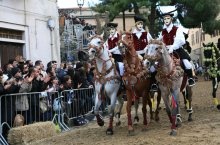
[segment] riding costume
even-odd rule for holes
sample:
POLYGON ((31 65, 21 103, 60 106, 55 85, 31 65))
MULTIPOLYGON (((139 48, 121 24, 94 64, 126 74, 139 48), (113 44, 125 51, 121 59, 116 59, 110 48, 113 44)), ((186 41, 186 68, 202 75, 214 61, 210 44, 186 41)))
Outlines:
POLYGON ((106 42, 107 43, 105 43, 109 50, 109 51, 112 55, 112 56, 116 62, 121 62, 123 61, 122 58, 121 54, 118 48, 118 44, 117 46, 119 39, 119 35, 117 31, 116 30, 116 29, 118 25, 117 23, 108 23, 107 26, 109 28, 110 34, 106 42))
POLYGON ((134 45, 135 51, 136 49, 137 54, 142 55, 140 56, 144 57, 145 52, 144 48, 145 49, 149 42, 149 40, 153 39, 151 35, 143 29, 143 24, 145 20, 142 18, 138 16, 136 16, 134 17, 135 23, 135 28, 132 33, 133 37, 134 45))
MULTIPOLYGON (((152 40, 153 39, 150 33, 145 31, 143 28, 143 24, 145 20, 144 18, 143 20, 143 18, 139 16, 135 16, 134 18, 135 22, 135 28, 132 33, 133 36, 134 46, 135 49, 137 54, 142 56, 143 58, 145 54, 145 49, 147 46, 149 42, 149 40, 152 40)), ((158 88, 156 84, 156 80, 155 78, 156 72, 154 68, 149 69, 154 71, 151 71, 151 80, 153 83, 151 87, 152 92, 153 91, 157 91, 158 88)))
POLYGON ((188 82, 189 86, 194 86, 195 84, 195 82, 193 78, 192 69, 192 65, 190 62, 191 59, 188 53, 183 49, 183 45, 186 43, 184 35, 182 29, 177 27, 178 26, 174 26, 172 22, 172 18, 173 14, 169 13, 167 13, 162 15, 164 20, 164 26, 162 31, 159 37, 159 39, 163 41, 168 49, 169 53, 177 53, 184 65, 184 68, 183 68, 188 77, 188 82))

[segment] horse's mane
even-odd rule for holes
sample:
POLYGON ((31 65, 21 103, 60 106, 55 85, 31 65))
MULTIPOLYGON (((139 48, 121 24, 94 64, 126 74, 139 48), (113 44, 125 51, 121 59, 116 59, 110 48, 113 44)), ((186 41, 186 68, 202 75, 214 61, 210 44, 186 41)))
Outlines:
POLYGON ((96 34, 89 37, 89 39, 90 41, 95 38, 100 38, 98 39, 103 40, 103 37, 100 35, 96 34))

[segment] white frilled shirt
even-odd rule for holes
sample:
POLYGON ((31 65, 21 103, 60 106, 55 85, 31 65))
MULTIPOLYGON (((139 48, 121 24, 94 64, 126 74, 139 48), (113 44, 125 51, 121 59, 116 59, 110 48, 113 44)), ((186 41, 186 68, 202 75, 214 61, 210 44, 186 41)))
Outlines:
MULTIPOLYGON (((175 50, 176 50, 183 46, 186 42, 185 43, 185 39, 182 29, 178 28, 176 32, 175 38, 174 39, 174 43, 171 45, 165 47, 170 48, 172 47, 174 51, 175 50)), ((172 23, 168 26, 165 25, 164 24, 163 29, 166 29, 168 33, 171 31, 174 25, 172 23)), ((161 32, 158 38, 158 40, 162 40, 163 42, 163 39, 162 32, 161 32)))

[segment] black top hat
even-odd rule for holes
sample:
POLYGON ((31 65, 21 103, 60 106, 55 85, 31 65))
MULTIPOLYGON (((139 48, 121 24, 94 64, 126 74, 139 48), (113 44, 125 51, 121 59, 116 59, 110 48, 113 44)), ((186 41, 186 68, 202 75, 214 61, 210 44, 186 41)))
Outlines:
POLYGON ((172 17, 175 15, 172 13, 164 13, 160 16, 163 17, 168 15, 172 17))
POLYGON ((139 16, 134 16, 135 23, 140 22, 145 22, 145 19, 143 17, 139 16))
POLYGON ((107 23, 107 27, 114 28, 115 28, 119 25, 116 23, 107 23))

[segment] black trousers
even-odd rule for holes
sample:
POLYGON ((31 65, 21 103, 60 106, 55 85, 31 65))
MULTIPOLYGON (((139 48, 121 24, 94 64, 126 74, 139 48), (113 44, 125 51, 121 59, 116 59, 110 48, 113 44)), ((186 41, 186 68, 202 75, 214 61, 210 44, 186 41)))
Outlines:
POLYGON ((123 62, 123 60, 122 55, 118 54, 112 54, 113 59, 114 57, 115 62, 123 62))

